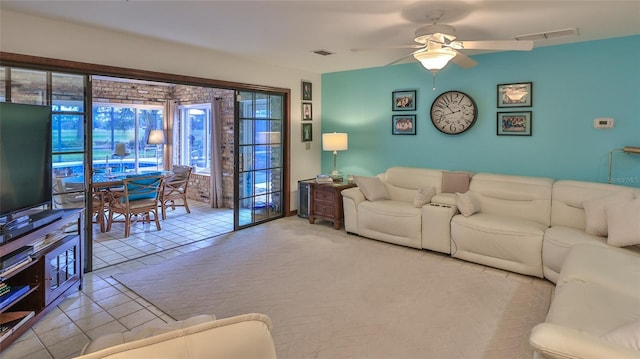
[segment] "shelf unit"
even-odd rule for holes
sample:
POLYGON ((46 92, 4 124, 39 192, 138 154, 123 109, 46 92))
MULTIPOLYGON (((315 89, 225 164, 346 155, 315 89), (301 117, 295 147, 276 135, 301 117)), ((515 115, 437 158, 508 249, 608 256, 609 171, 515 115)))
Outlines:
POLYGON ((31 255, 32 261, 16 270, 3 276, 2 281, 13 287, 29 285, 29 289, 26 293, 12 301, 6 306, 0 309, 0 313, 20 311, 34 311, 34 316, 17 328, 0 342, 0 352, 6 348, 59 303, 69 293, 77 286, 78 290, 82 288, 83 265, 83 249, 84 209, 60 209, 63 213, 63 217, 18 237, 0 246, 0 253, 4 255, 26 246, 35 244, 48 236, 52 238, 59 238, 31 255))

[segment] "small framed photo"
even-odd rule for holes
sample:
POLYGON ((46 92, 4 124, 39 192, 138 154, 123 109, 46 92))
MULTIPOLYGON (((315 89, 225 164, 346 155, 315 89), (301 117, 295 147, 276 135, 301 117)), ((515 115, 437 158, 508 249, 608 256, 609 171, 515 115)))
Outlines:
POLYGON ((308 103, 304 102, 306 103, 302 103, 302 120, 305 121, 311 121, 313 117, 312 112, 312 103, 308 103))
POLYGON ((396 91, 392 92, 392 111, 414 111, 417 109, 416 98, 416 90, 405 90, 403 91, 396 91))
POLYGON ((392 135, 416 135, 416 115, 392 115, 392 135))
POLYGON ((516 107, 532 107, 532 82, 525 82, 523 83, 501 84, 497 85, 497 108, 516 107))
POLYGON ((302 131, 301 136, 302 142, 311 142, 312 140, 312 124, 310 123, 304 123, 306 124, 302 124, 302 131))
POLYGON ((302 84, 302 100, 305 101, 311 101, 312 99, 312 83, 303 81, 302 84))
POLYGON ((507 136, 532 136, 532 111, 524 111, 522 112, 497 112, 497 135, 500 136, 506 135, 507 136))

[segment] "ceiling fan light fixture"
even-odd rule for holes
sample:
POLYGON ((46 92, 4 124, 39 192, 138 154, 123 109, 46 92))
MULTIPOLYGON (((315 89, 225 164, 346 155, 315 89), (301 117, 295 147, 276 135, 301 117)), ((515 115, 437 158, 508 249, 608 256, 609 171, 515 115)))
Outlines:
POLYGON ((440 48, 436 49, 432 49, 416 53, 413 55, 415 59, 419 61, 427 70, 434 72, 440 70, 446 66, 450 60, 456 56, 456 52, 449 48, 440 48))

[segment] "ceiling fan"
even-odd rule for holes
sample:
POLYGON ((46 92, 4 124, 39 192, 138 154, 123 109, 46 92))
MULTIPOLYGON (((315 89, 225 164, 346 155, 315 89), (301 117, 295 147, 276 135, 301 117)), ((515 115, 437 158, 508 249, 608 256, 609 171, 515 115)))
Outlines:
MULTIPOLYGON (((410 57, 413 57, 420 62, 423 66, 434 74, 446 66, 450 60, 463 68, 469 68, 477 65, 477 62, 461 52, 463 50, 531 51, 533 47, 533 41, 508 40, 492 41, 465 41, 457 40, 455 34, 455 28, 449 25, 436 23, 437 19, 432 19, 433 23, 428 25, 423 26, 415 30, 415 36, 414 40, 417 44, 392 47, 387 48, 411 48, 416 50, 409 54, 387 65, 392 65, 402 61, 410 57)), ((361 51, 370 50, 373 48, 356 48, 351 51, 361 51)))

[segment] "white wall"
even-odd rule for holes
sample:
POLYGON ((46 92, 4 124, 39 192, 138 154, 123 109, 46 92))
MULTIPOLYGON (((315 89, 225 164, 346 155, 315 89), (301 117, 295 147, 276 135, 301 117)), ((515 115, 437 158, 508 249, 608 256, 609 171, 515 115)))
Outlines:
POLYGON ((3 9, 0 13, 0 51, 66 60, 191 76, 219 80, 284 88, 291 88, 291 136, 290 140, 291 166, 291 209, 297 209, 297 180, 313 177, 320 172, 321 139, 321 75, 312 73, 249 61, 217 52, 195 47, 93 27, 9 11, 3 9), (313 141, 309 150, 305 150, 305 143, 301 143, 301 80, 313 82, 313 104, 314 116, 313 141))

